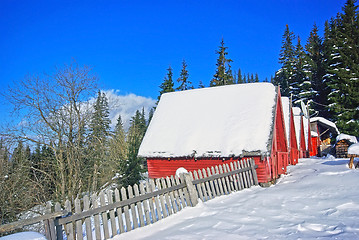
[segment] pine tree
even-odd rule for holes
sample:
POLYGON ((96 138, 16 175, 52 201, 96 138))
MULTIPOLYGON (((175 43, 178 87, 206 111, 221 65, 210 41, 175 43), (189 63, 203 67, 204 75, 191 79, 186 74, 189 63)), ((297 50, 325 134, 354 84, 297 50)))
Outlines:
POLYGON ((198 88, 205 88, 205 86, 201 80, 199 82, 198 88))
POLYGON ((94 110, 90 124, 89 145, 89 158, 87 162, 86 161, 87 169, 91 172, 88 172, 89 178, 89 185, 91 185, 91 190, 95 191, 111 177, 108 171, 108 166, 106 162, 108 158, 107 154, 108 142, 108 137, 110 134, 110 127, 109 110, 108 101, 106 95, 100 91, 98 91, 98 95, 96 101, 94 105, 94 110))
POLYGON ((255 73, 254 83, 255 82, 259 82, 259 77, 257 73, 255 73))
POLYGON ((170 92, 174 92, 175 91, 174 87, 174 83, 172 77, 173 79, 173 74, 171 66, 169 66, 168 70, 167 68, 167 73, 165 78, 164 79, 164 80, 160 86, 160 96, 159 94, 158 98, 157 105, 159 101, 162 94, 170 92))
POLYGON ((311 81, 313 89, 316 93, 313 97, 314 104, 310 105, 319 115, 326 118, 328 117, 327 110, 325 105, 328 105, 327 99, 327 95, 329 94, 328 88, 323 80, 324 72, 324 52, 322 40, 318 34, 318 26, 314 25, 310 33, 310 35, 305 46, 306 51, 309 59, 308 64, 308 70, 311 74, 311 81))
POLYGON ((153 108, 151 108, 149 114, 148 118, 147 127, 149 125, 153 117, 155 109, 153 108))
POLYGON ((292 77, 294 65, 294 60, 295 50, 293 44, 294 36, 293 32, 290 31, 288 25, 286 25, 286 28, 282 38, 282 46, 280 52, 279 63, 283 66, 276 73, 273 82, 276 85, 280 85, 281 87, 281 94, 284 96, 289 96, 289 86, 292 81, 292 77))
POLYGON ((218 54, 218 57, 216 65, 217 66, 216 71, 213 78, 210 83, 210 86, 219 86, 223 85, 234 84, 235 83, 230 64, 232 61, 231 59, 227 58, 228 53, 227 51, 228 47, 225 47, 223 37, 220 44, 219 50, 216 50, 216 54, 218 54))
POLYGON ((110 139, 109 148, 109 154, 111 170, 113 173, 114 178, 112 178, 112 181, 116 182, 120 187, 125 186, 122 180, 125 174, 127 168, 128 146, 126 140, 126 134, 123 125, 121 116, 119 115, 117 119, 117 123, 116 123, 114 131, 110 139))
POLYGON ((242 76, 241 70, 239 67, 237 74, 237 84, 240 84, 245 83, 242 76))
POLYGON ((104 142, 109 133, 110 126, 109 111, 108 101, 106 96, 105 93, 101 93, 101 91, 98 91, 98 95, 95 103, 93 107, 94 107, 94 111, 90 125, 91 136, 93 141, 97 141, 104 142))
POLYGON ((187 65, 184 59, 182 62, 182 69, 180 75, 180 76, 177 80, 177 81, 180 85, 179 86, 176 90, 182 91, 185 90, 193 89, 194 88, 191 81, 188 80, 189 74, 188 75, 187 65))
POLYGON ((298 39, 297 44, 295 50, 295 57, 294 62, 293 73, 289 87, 289 93, 293 95, 293 101, 298 107, 301 100, 302 101, 307 104, 308 104, 310 109, 312 105, 312 100, 316 93, 313 89, 311 79, 311 71, 308 70, 309 64, 309 59, 304 50, 301 44, 300 36, 298 39))
POLYGON ((331 22, 328 41, 330 45, 331 54, 327 55, 328 67, 328 73, 325 77, 331 91, 328 96, 329 97, 331 114, 337 125, 340 130, 353 135, 359 135, 359 109, 358 111, 359 102, 359 45, 358 41, 359 37, 359 20, 357 6, 355 5, 356 1, 348 0, 343 8, 343 13, 339 15, 336 19, 331 22))
POLYGON ((123 183, 126 185, 132 185, 138 182, 142 178, 141 175, 142 170, 145 166, 144 158, 138 157, 138 151, 143 138, 147 127, 146 123, 144 110, 141 112, 137 110, 135 114, 131 119, 130 126, 127 139, 128 149, 127 161, 126 168, 124 174, 123 183))

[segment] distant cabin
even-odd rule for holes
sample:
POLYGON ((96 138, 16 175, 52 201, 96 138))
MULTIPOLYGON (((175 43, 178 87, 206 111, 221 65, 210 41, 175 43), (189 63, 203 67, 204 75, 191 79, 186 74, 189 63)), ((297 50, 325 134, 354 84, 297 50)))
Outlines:
POLYGON ((288 146, 281 97, 279 89, 270 83, 250 83, 197 89, 163 94, 157 107, 139 150, 139 155, 147 159, 149 178, 156 178, 174 175, 178 168, 183 167, 190 171, 205 168, 246 158, 253 158, 258 166, 257 173, 259 182, 266 183, 278 178, 280 174, 285 174, 289 159, 288 146))
POLYGON ((295 127, 293 109, 290 103, 290 101, 288 97, 283 97, 281 98, 282 102, 283 111, 285 126, 287 139, 289 156, 289 164, 294 165, 298 163, 299 155, 299 151, 296 134, 295 127))
POLYGON ((305 126, 305 122, 306 122, 302 112, 300 108, 296 107, 295 107, 292 108, 294 121, 295 126, 295 130, 297 143, 299 154, 299 158, 304 158, 309 156, 309 153, 307 149, 307 141, 305 132, 306 132, 305 126))
POLYGON ((331 147, 331 139, 332 137, 336 137, 339 133, 339 131, 334 123, 322 117, 314 117, 310 119, 310 124, 312 132, 312 139, 313 149, 315 146, 313 145, 316 145, 317 151, 317 155, 320 156, 326 155, 330 151, 331 147))

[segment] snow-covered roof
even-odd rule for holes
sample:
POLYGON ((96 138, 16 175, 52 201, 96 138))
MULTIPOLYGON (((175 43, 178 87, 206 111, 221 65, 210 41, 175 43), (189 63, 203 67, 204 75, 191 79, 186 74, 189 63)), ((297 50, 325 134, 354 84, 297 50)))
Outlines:
POLYGON ((344 139, 347 140, 352 143, 358 143, 356 138, 357 137, 346 134, 340 133, 342 134, 339 134, 336 138, 336 142, 337 142, 344 139))
POLYGON ((352 154, 359 155, 359 143, 354 143, 356 144, 351 144, 353 145, 349 146, 348 150, 348 154, 352 154))
POLYGON ((318 133, 314 131, 311 131, 311 136, 314 137, 318 137, 318 133))
POLYGON ((290 143, 289 137, 290 135, 290 114, 289 107, 290 109, 289 98, 287 97, 281 97, 282 103, 283 113, 285 128, 287 138, 287 142, 290 143))
POLYGON ((145 157, 176 157, 193 156, 198 157, 215 156, 221 157, 240 156, 247 152, 254 152, 265 153, 270 149, 271 139, 271 132, 274 121, 274 112, 277 94, 275 86, 270 83, 252 83, 197 89, 163 94, 139 149, 139 155, 145 157))
POLYGON ((337 128, 336 124, 322 117, 314 117, 310 119, 310 120, 311 123, 315 122, 319 122, 320 124, 325 126, 331 130, 333 132, 337 134, 339 134, 340 133, 338 129, 337 128))

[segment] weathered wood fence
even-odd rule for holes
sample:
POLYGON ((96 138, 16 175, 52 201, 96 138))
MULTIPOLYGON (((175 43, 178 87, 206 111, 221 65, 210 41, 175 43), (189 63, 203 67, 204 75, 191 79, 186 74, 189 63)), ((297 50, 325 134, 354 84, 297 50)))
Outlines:
POLYGON ((107 239, 114 236, 158 221, 183 209, 188 206, 194 206, 198 203, 198 199, 206 201, 217 196, 229 194, 234 191, 238 191, 258 184, 256 172, 256 167, 253 158, 240 161, 221 165, 192 172, 188 174, 182 174, 180 178, 174 176, 158 179, 151 179, 138 185, 130 186, 126 189, 103 192, 90 196, 85 196, 81 199, 76 198, 72 203, 67 199, 63 208, 58 202, 53 206, 49 203, 46 208, 46 214, 36 218, 20 221, 0 226, 0 232, 5 232, 43 221, 45 226, 46 238, 50 240, 75 239, 107 239))

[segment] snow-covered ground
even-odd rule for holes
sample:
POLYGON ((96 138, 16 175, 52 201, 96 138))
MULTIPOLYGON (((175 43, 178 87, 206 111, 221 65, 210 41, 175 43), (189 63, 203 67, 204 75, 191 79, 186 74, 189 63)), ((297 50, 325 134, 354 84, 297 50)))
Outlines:
POLYGON ((348 159, 336 159, 332 158, 322 159, 301 159, 298 165, 289 167, 287 175, 281 177, 277 184, 267 188, 255 187, 226 196, 218 197, 205 203, 201 203, 193 208, 187 208, 182 211, 156 223, 115 237, 114 240, 128 239, 243 239, 359 239, 359 169, 348 169, 348 159))
MULTIPOLYGON (((194 208, 186 208, 180 212, 156 223, 116 236, 112 240, 131 239, 221 239, 344 239, 359 239, 359 169, 348 169, 349 159, 336 159, 332 157, 324 159, 300 159, 299 165, 288 167, 288 174, 281 177, 277 184, 267 188, 255 187, 216 198, 206 202, 201 202, 194 208)), ((7 236, 6 240, 19 240, 28 239, 32 240, 45 239, 35 233, 24 233, 14 236, 7 236)))

